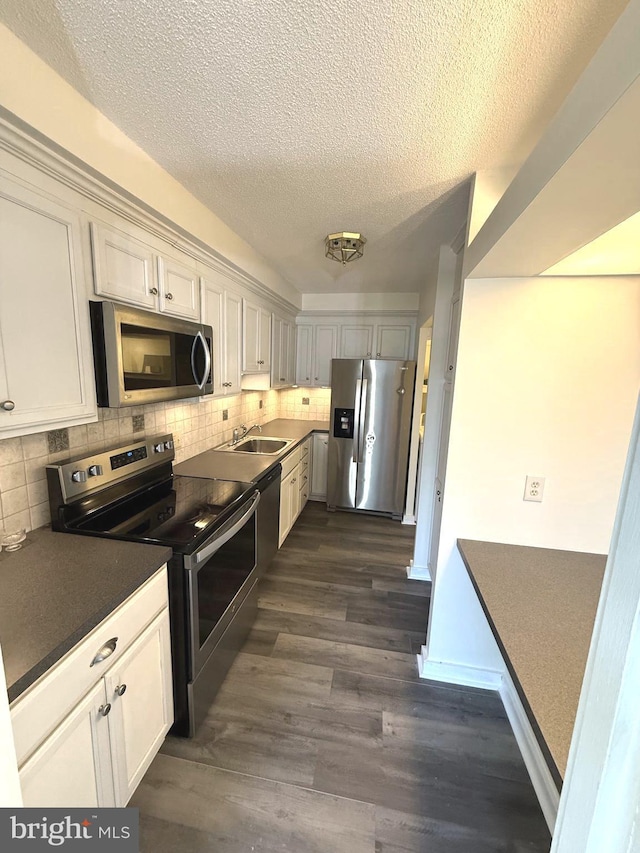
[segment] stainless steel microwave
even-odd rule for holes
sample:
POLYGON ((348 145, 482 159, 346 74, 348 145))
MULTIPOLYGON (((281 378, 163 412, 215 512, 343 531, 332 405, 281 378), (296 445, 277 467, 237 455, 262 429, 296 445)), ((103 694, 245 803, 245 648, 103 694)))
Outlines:
POLYGON ((113 303, 90 301, 90 308, 98 405, 104 407, 123 407, 199 396, 213 393, 211 356, 213 331, 211 327, 113 303))

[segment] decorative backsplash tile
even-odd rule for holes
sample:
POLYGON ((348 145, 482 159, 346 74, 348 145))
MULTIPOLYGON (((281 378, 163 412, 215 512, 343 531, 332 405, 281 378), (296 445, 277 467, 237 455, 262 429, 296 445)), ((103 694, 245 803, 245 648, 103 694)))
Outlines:
POLYGON ((217 400, 190 400, 118 409, 99 409, 97 423, 61 429, 15 438, 0 440, 0 528, 12 529, 40 527, 50 522, 45 466, 69 458, 135 440, 143 435, 173 432, 176 444, 176 461, 181 461, 231 439, 233 429, 243 423, 265 423, 281 416, 288 417, 280 410, 280 399, 284 391, 247 392, 217 400))
POLYGON ((69 430, 65 428, 63 429, 56 429, 46 432, 47 437, 49 454, 68 450, 70 446, 69 439, 69 430))

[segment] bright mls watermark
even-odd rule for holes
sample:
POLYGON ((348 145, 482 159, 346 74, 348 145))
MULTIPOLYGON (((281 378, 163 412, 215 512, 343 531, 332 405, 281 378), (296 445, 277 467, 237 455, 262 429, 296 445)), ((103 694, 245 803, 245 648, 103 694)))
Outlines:
POLYGON ((13 809, 2 808, 0 812, 0 850, 21 851, 28 853, 56 849, 67 851, 100 851, 115 853, 139 853, 139 811, 135 808, 68 809, 52 808, 35 808, 13 809))

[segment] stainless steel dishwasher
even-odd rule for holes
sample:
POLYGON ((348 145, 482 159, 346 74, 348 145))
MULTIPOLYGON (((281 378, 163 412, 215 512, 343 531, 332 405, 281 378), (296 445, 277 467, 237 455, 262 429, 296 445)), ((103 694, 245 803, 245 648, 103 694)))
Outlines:
POLYGON ((282 466, 278 464, 266 474, 254 484, 261 494, 260 502, 257 511, 257 528, 258 532, 257 555, 257 572, 259 576, 263 575, 278 550, 280 498, 280 490, 282 466))

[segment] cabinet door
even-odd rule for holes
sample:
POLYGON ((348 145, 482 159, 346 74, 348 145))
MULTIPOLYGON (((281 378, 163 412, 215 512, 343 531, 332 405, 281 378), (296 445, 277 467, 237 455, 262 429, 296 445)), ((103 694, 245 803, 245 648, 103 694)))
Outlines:
POLYGON ((88 270, 82 254, 82 231, 79 217, 72 211, 3 178, 0 188, 0 403, 0 437, 24 434, 42 429, 88 422, 97 418, 88 310, 85 287, 88 270))
POLYGON ((242 372, 260 372, 260 367, 258 363, 260 359, 259 341, 260 329, 260 320, 261 308, 245 299, 242 299, 242 372))
POLYGON ((258 365, 261 373, 270 371, 271 357, 271 313, 263 308, 259 308, 259 329, 258 352, 258 365))
POLYGON ((224 327, 223 350, 223 388, 225 394, 238 394, 241 390, 242 329, 242 298, 231 291, 226 291, 224 298, 224 327))
POLYGON ((340 358, 371 358, 373 350, 373 325, 364 325, 346 324, 341 327, 340 358))
POLYGON ((164 609, 105 676, 107 700, 113 705, 109 718, 116 799, 116 806, 125 806, 160 747, 173 721, 171 664, 168 610, 164 609))
POLYGON ((292 324, 286 320, 281 320, 281 331, 279 351, 279 381, 282 386, 290 385, 293 381, 293 375, 291 371, 292 358, 291 351, 293 345, 292 334, 292 324))
POLYGON ((108 717, 103 715, 106 705, 104 682, 100 682, 95 686, 24 764, 20 770, 24 807, 86 807, 91 808, 112 806, 116 805, 111 778, 111 766, 108 717))
POLYGON ((282 375, 281 356, 283 325, 283 320, 273 313, 271 325, 271 345, 272 349, 271 360, 271 388, 277 388, 281 387, 286 383, 282 375))
POLYGON ((161 312, 188 319, 195 320, 200 320, 199 289, 197 275, 193 270, 172 259, 158 257, 159 307, 161 312))
POLYGON ((140 307, 152 310, 156 309, 158 304, 158 292, 154 264, 154 256, 151 248, 123 233, 109 228, 99 223, 92 222, 90 226, 94 273, 94 286, 96 294, 125 302, 140 307))
POLYGON ((313 436, 313 452, 311 472, 311 498, 314 499, 326 500, 327 490, 328 441, 328 436, 317 434, 313 436))
POLYGON ((224 394, 226 389, 223 385, 224 339, 224 299, 225 295, 223 289, 212 281, 203 277, 201 281, 202 301, 202 322, 211 326, 213 330, 212 355, 213 392, 216 397, 224 394))
POLYGON ((281 547, 291 527, 292 499, 293 495, 291 481, 295 475, 292 470, 281 483, 280 500, 279 546, 281 547))
POLYGON ((402 359, 409 359, 411 356, 412 324, 399 325, 387 324, 380 324, 377 326, 376 345, 376 358, 402 359))
POLYGON ((314 385, 325 386, 329 386, 331 381, 331 362, 333 358, 337 357, 337 349, 338 329, 337 325, 319 325, 315 328, 314 345, 314 370, 313 375, 314 381, 314 385))
POLYGON ((305 386, 312 384, 313 354, 313 335, 314 327, 311 325, 297 325, 297 343, 295 375, 295 382, 299 385, 305 386))

